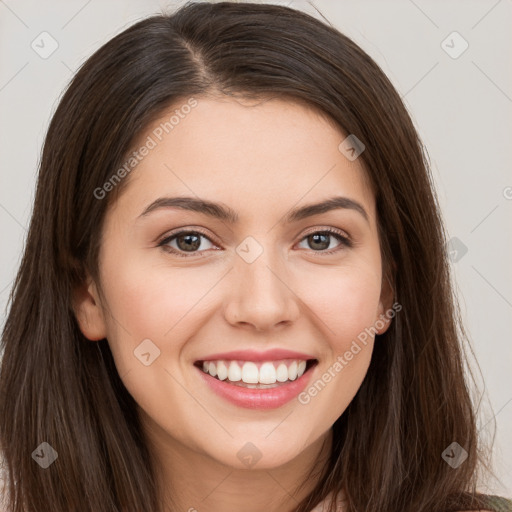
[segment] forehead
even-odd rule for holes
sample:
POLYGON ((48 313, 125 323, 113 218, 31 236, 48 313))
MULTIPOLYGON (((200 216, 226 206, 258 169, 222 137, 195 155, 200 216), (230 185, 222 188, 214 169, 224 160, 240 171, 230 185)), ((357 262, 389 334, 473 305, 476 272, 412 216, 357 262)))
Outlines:
POLYGON ((352 196, 365 203, 369 214, 373 216, 373 198, 361 160, 350 161, 338 149, 346 135, 331 119, 314 108, 302 102, 274 98, 255 100, 248 99, 197 97, 193 108, 183 108, 191 103, 187 97, 177 101, 147 127, 134 144, 134 152, 146 145, 151 147, 129 175, 126 191, 123 195, 132 204, 144 196, 145 201, 154 200, 156 195, 194 195, 204 198, 216 198, 242 211, 244 205, 266 209, 271 205, 292 206, 332 196, 336 193, 352 196))

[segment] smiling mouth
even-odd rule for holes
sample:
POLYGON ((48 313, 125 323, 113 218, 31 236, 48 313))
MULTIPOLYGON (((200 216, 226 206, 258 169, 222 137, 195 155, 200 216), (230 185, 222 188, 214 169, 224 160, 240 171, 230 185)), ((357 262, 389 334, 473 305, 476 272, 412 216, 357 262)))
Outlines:
POLYGON ((221 360, 197 361, 193 364, 205 373, 218 380, 236 386, 254 389, 268 389, 282 386, 299 378, 318 363, 318 359, 310 359, 306 360, 296 359, 283 359, 272 361, 253 361, 231 360, 221 360))

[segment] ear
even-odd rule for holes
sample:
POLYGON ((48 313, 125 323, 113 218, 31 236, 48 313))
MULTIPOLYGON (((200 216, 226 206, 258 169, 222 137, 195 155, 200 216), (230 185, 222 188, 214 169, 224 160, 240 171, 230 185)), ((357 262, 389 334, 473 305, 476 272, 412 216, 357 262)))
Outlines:
POLYGON ((106 338, 106 327, 100 300, 96 285, 90 276, 87 276, 86 280, 73 291, 73 308, 81 331, 85 337, 92 341, 97 341, 106 338))
POLYGON ((384 274, 382 279, 381 292, 378 309, 376 322, 377 334, 382 334, 386 332, 390 325, 394 315, 390 316, 389 312, 392 308, 394 295, 394 287, 388 274, 384 274))

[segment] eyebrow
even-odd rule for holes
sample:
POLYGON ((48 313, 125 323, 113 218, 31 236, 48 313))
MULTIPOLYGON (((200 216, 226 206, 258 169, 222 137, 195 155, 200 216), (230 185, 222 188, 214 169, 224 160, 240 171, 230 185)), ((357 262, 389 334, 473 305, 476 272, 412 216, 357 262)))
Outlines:
MULTIPOLYGON (((146 207, 139 217, 147 216, 152 212, 159 209, 172 207, 200 213, 226 222, 231 224, 235 224, 239 221, 239 217, 236 211, 225 205, 198 198, 190 197, 163 197, 156 200, 146 207)), ((293 209, 285 216, 284 223, 290 223, 297 222, 306 218, 331 211, 337 209, 347 209, 357 211, 369 224, 369 217, 363 206, 358 202, 352 199, 341 196, 335 196, 323 201, 293 209)))

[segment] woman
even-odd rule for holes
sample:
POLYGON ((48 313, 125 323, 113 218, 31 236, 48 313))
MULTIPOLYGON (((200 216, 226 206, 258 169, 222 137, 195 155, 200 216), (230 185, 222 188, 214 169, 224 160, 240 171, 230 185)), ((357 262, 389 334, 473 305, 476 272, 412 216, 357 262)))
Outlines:
POLYGON ((188 4, 170 16, 153 16, 134 25, 101 47, 77 73, 54 114, 44 146, 32 221, 3 336, 4 355, 0 379, 0 437, 8 479, 8 511, 283 511, 341 510, 346 512, 499 510, 504 505, 475 493, 479 455, 474 413, 464 378, 459 331, 444 247, 444 231, 421 144, 399 96, 373 60, 341 33, 301 12, 277 6, 223 2, 188 4))

